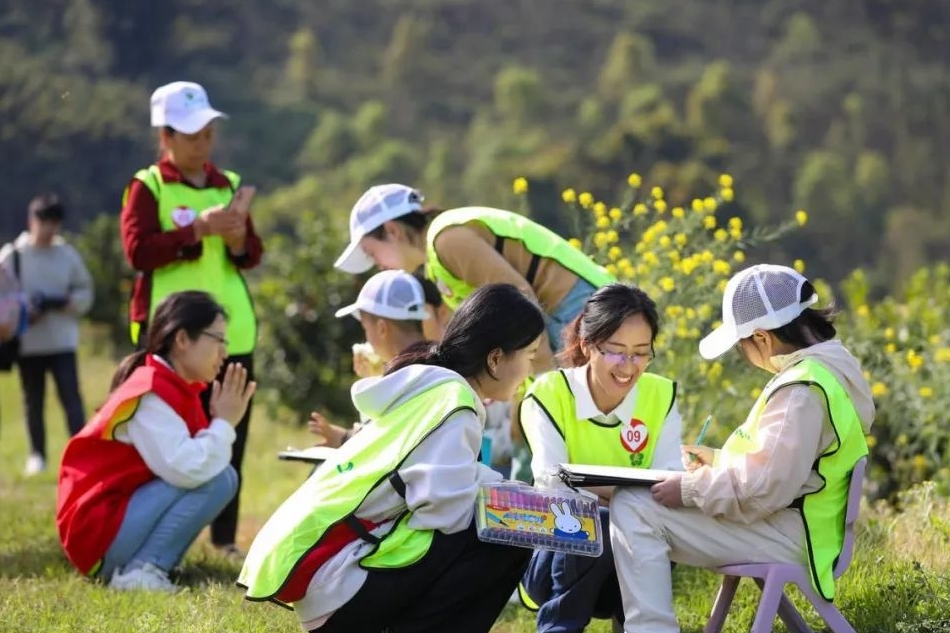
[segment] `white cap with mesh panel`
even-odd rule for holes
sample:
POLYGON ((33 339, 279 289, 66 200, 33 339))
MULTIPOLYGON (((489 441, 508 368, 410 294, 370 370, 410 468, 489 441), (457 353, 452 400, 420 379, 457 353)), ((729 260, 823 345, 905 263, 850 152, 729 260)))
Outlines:
POLYGON ((357 274, 365 272, 372 268, 374 262, 360 245, 360 241, 365 235, 381 226, 386 222, 410 213, 420 211, 424 198, 420 191, 401 184, 386 184, 372 187, 361 196, 352 208, 350 218, 350 243, 335 263, 333 267, 352 274, 357 274))
POLYGON ((160 87, 154 91, 150 99, 152 127, 170 127, 181 133, 188 134, 197 133, 213 120, 219 118, 228 118, 225 114, 211 107, 207 94, 202 86, 193 82, 177 81, 160 87))
POLYGON ((816 293, 804 300, 800 299, 803 286, 808 280, 792 268, 777 265, 759 264, 745 269, 735 274, 728 282, 724 292, 722 310, 722 324, 699 342, 699 352, 704 359, 717 358, 735 346, 739 341, 752 335, 755 330, 773 330, 790 323, 818 300, 816 293))
POLYGON ((420 282, 412 275, 400 270, 387 270, 372 276, 363 286, 355 303, 340 309, 334 314, 338 318, 351 315, 359 320, 361 311, 379 317, 395 320, 424 320, 430 316, 425 307, 424 291, 420 282))

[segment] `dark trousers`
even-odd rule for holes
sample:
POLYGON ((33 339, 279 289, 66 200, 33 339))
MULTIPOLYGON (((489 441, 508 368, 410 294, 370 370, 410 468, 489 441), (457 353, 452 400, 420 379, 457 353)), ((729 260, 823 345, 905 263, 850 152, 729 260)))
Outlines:
POLYGON ((406 568, 382 570, 372 569, 356 596, 333 614, 325 624, 313 633, 444 633, 488 633, 510 597, 526 567, 531 550, 491 544, 477 540, 474 524, 459 533, 448 535, 436 531, 429 552, 418 562, 406 568))
MULTIPOLYGON (((246 443, 251 412, 251 403, 235 429, 236 438, 232 448, 231 464, 238 475, 238 488, 230 503, 225 507, 211 524, 210 529, 211 542, 215 545, 223 546, 235 543, 238 522, 240 490, 243 478, 241 469, 246 443)), ((252 354, 230 356, 223 366, 218 380, 223 379, 224 373, 228 364, 234 362, 242 365, 248 370, 248 381, 252 380, 254 376, 252 354)), ((210 420, 209 404, 211 389, 204 390, 201 396, 204 409, 210 420)))
POLYGON ((539 607, 537 615, 537 633, 580 633, 586 628, 592 618, 617 618, 623 623, 623 612, 618 580, 615 569, 609 535, 609 514, 607 508, 601 508, 600 515, 603 530, 604 550, 601 556, 596 558, 548 551, 536 551, 522 580, 522 588, 539 607))
POLYGON ((76 357, 75 352, 64 352, 53 354, 18 357, 19 376, 24 400, 24 407, 31 451, 40 455, 46 460, 46 438, 44 413, 46 378, 46 372, 52 373, 58 396, 66 417, 68 431, 71 436, 79 432, 85 424, 85 415, 79 387, 76 357))

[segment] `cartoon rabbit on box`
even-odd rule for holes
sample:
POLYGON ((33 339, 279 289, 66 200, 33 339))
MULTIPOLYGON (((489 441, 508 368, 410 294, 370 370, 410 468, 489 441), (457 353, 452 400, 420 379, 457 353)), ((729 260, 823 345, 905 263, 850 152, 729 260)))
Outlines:
POLYGON ((560 507, 555 503, 551 503, 550 508, 555 516, 553 534, 557 537, 583 540, 587 540, 589 536, 588 532, 580 530, 582 526, 579 519, 573 515, 569 503, 565 500, 560 507))

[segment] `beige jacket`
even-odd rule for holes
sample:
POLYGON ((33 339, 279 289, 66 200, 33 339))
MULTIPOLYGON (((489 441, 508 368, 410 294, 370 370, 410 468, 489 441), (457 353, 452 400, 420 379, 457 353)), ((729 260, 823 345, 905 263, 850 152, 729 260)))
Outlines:
MULTIPOLYGON (((812 467, 817 458, 834 440, 834 434, 822 396, 812 388, 804 385, 790 385, 775 392, 765 406, 760 419, 761 450, 726 461, 718 450, 713 467, 705 466, 685 475, 682 481, 682 497, 685 505, 697 507, 710 516, 721 516, 737 522, 750 523, 768 517, 789 506, 795 499, 820 487, 822 481, 812 467)), ((772 363, 779 370, 777 376, 800 359, 807 357, 820 361, 836 376, 849 394, 866 433, 870 430, 875 411, 870 388, 862 373, 859 363, 839 341, 832 340, 785 355, 772 357, 772 363)))

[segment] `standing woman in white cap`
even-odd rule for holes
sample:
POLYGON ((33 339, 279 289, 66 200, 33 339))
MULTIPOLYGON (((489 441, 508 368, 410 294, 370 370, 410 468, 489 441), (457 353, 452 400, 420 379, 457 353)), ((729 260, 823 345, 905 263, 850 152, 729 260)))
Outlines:
MULTIPOLYGON (((225 309, 229 318, 228 337, 218 342, 227 348, 228 363, 237 362, 247 369, 250 381, 253 377, 253 354, 258 329, 252 302, 241 271, 259 265, 264 248, 248 212, 254 188, 240 186, 240 178, 235 172, 218 170, 210 160, 216 134, 215 121, 227 115, 211 107, 206 91, 197 83, 178 81, 159 87, 151 96, 151 126, 158 129, 160 152, 159 162, 137 172, 124 193, 120 228, 126 258, 137 272, 130 303, 130 333, 133 344, 138 345, 159 301, 174 292, 197 289, 211 294, 225 309)), ((211 526, 211 542, 227 554, 241 554, 235 546, 239 492, 211 526)), ((250 406, 236 428, 237 438, 233 444, 232 465, 240 475, 251 410, 250 406)), ((201 396, 207 413, 210 389, 201 396)))
POLYGON ((699 343, 702 357, 713 359, 737 346, 748 363, 773 375, 745 419, 718 451, 702 446, 684 446, 684 463, 688 472, 646 488, 618 489, 611 502, 611 538, 624 606, 626 631, 679 632, 673 609, 670 561, 708 568, 737 563, 801 564, 817 593, 830 601, 834 594, 833 565, 842 548, 850 472, 868 451, 865 438, 874 418, 873 400, 859 363, 836 338, 831 310, 812 308, 818 299, 813 284, 789 267, 759 264, 737 273, 728 283, 723 298, 723 324, 699 343))

